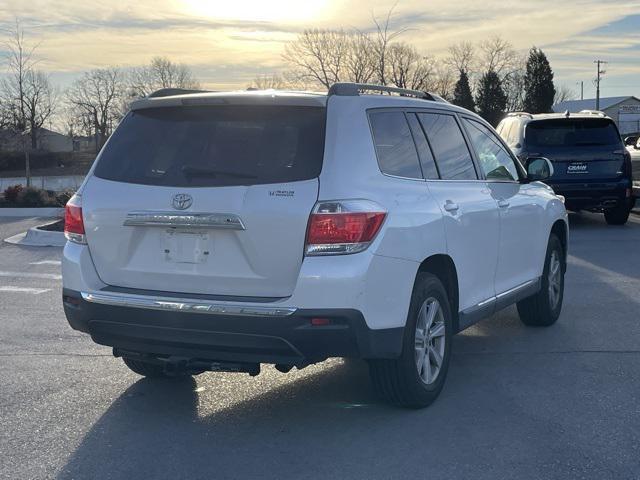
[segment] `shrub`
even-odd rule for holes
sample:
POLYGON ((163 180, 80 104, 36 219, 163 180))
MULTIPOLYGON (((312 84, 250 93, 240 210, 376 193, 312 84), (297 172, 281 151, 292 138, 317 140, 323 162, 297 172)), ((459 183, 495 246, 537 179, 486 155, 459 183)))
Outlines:
POLYGON ((69 200, 74 194, 75 192, 71 190, 66 190, 68 191, 61 192, 56 195, 56 201, 59 206, 64 207, 69 200))
POLYGON ((31 187, 27 187, 21 191, 17 198, 17 202, 20 206, 27 207, 45 207, 58 206, 57 202, 54 196, 50 195, 47 191, 31 187))
POLYGON ((18 185, 8 186, 4 191, 4 198, 6 203, 16 203, 19 195, 24 187, 19 184, 18 185))

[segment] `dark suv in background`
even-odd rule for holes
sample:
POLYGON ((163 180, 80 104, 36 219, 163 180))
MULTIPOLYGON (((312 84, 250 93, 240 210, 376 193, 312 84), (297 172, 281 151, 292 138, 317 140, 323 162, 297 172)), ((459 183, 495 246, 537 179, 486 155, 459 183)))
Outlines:
POLYGON ((553 163, 554 172, 547 182, 556 193, 565 196, 567 209, 577 211, 583 210, 603 212, 608 224, 625 225, 634 202, 631 158, 612 119, 600 112, 584 111, 577 114, 544 114, 534 115, 522 112, 511 113, 498 125, 497 130, 526 167, 529 159, 545 157, 553 163))

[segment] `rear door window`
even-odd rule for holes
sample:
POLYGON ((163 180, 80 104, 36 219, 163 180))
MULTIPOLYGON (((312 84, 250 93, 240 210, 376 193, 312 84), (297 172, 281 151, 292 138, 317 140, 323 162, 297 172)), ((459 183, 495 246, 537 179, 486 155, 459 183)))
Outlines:
POLYGON ((378 111, 369 113, 370 123, 380 171, 386 174, 406 178, 423 179, 415 146, 404 112, 400 111, 378 111))
POLYGON ((138 110, 128 113, 103 150, 95 171, 96 176, 108 180, 149 185, 197 187, 282 183, 312 179, 319 175, 322 165, 325 131, 325 109, 321 107, 275 106, 235 106, 166 107, 138 110))
POLYGON ((423 174, 425 179, 439 179, 439 176, 434 158, 431 150, 421 126, 415 114, 411 113, 406 115, 407 117, 419 156, 423 174))
POLYGON ((449 180, 467 180, 478 179, 472 158, 461 130, 454 116, 447 114, 425 113, 419 113, 418 116, 433 151, 441 178, 449 180))
POLYGON ((621 142, 614 124, 610 119, 600 118, 562 118, 560 119, 538 120, 527 123, 525 137, 527 146, 536 147, 564 147, 597 146, 615 145, 621 142))
POLYGON ((474 149, 481 168, 486 178, 491 180, 514 181, 519 178, 517 168, 510 154, 508 153, 494 133, 481 123, 470 119, 464 118, 463 120, 472 145, 474 149))

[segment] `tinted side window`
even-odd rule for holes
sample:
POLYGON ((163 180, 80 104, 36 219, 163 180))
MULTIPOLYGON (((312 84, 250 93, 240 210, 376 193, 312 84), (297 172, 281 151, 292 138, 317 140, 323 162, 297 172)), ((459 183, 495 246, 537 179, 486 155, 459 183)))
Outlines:
POLYGON ((403 177, 421 179, 422 175, 414 142, 403 111, 384 111, 382 112, 373 112, 369 115, 378 162, 381 171, 386 174, 403 177))
POLYGON ((464 118, 463 121, 467 129, 472 145, 476 152, 481 167, 487 179, 502 180, 509 180, 514 181, 519 178, 517 168, 513 160, 498 139, 487 127, 476 121, 464 118))
POLYGON ((406 115, 411 129, 418 152, 424 178, 429 179, 439 179, 439 176, 434 158, 431 150, 421 126, 414 113, 406 115))
POLYGON ((420 113, 418 116, 434 153, 441 178, 451 180, 460 180, 477 179, 475 168, 463 135, 454 116, 446 114, 420 113))

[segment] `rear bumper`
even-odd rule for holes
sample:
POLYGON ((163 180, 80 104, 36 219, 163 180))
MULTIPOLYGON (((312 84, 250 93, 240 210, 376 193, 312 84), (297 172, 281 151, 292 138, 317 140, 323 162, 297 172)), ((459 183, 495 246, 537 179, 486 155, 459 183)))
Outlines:
POLYGON ((177 310, 173 307, 127 306, 123 304, 97 302, 75 290, 63 289, 63 301, 66 317, 72 328, 90 334, 94 342, 121 350, 160 356, 177 356, 200 360, 303 365, 320 361, 330 357, 377 358, 398 358, 402 347, 403 328, 369 329, 361 312, 353 309, 295 309, 228 313, 220 311, 177 310), (312 318, 328 319, 329 325, 314 326, 310 323, 312 318))
POLYGON ((592 209, 599 210, 616 207, 622 203, 631 203, 631 190, 632 186, 631 181, 626 179, 613 182, 554 182, 552 179, 549 183, 555 193, 565 197, 565 203, 568 209, 592 209))

